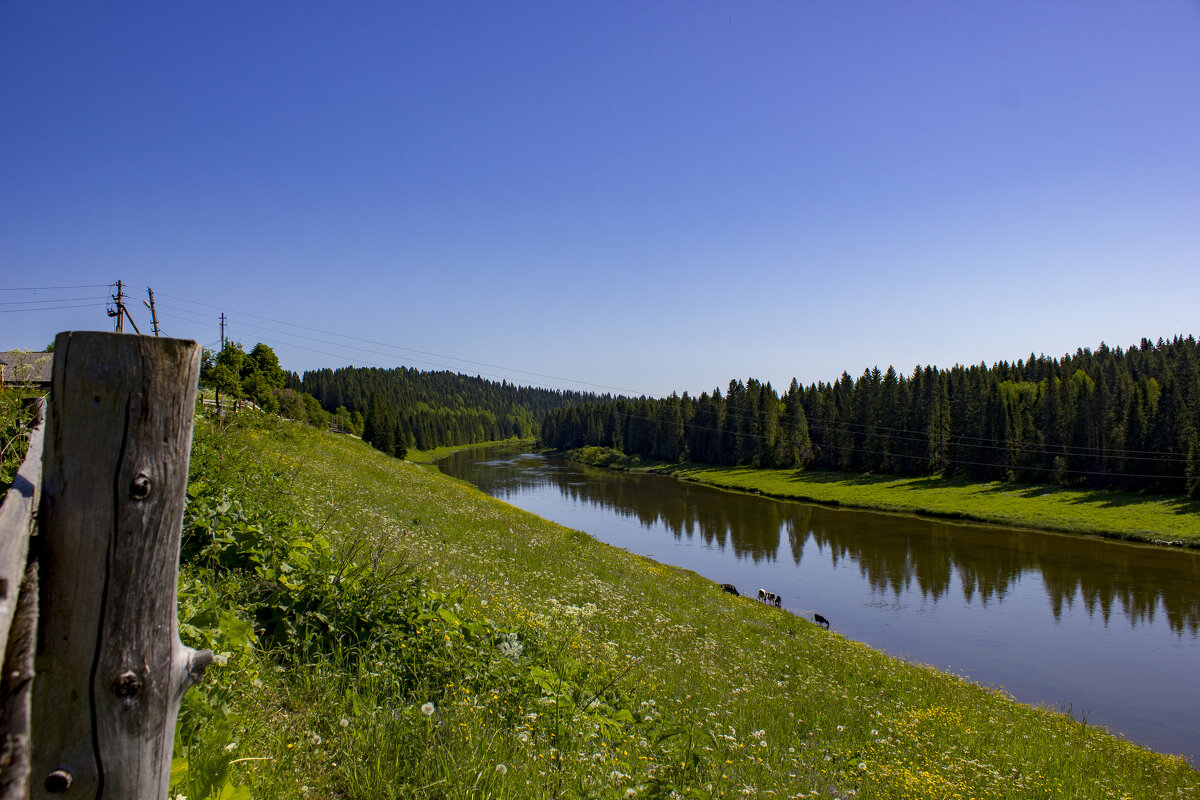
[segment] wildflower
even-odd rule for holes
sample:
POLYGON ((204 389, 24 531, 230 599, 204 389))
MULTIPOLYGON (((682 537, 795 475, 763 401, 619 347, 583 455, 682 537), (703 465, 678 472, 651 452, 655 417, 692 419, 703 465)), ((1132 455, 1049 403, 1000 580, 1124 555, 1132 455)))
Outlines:
POLYGON ((435 705, 431 702, 426 702, 420 707, 421 713, 428 717, 432 716, 435 711, 435 705))
POLYGON ((632 788, 628 788, 625 793, 627 797, 634 797, 637 795, 637 791, 632 788))
POLYGON ((342 728, 347 728, 349 725, 349 720, 344 717, 340 719, 339 724, 342 728))
POLYGON ((227 664, 229 656, 225 653, 219 653, 214 656, 215 663, 219 666, 223 666, 227 664))
POLYGON ((224 748, 225 752, 233 752, 238 747, 237 742, 229 742, 224 748))
POLYGON ((322 740, 320 736, 314 733, 311 738, 311 744, 315 746, 320 745, 322 740))
POLYGON ((495 769, 495 772, 502 776, 506 774, 508 770, 507 766, 503 763, 498 763, 495 769))

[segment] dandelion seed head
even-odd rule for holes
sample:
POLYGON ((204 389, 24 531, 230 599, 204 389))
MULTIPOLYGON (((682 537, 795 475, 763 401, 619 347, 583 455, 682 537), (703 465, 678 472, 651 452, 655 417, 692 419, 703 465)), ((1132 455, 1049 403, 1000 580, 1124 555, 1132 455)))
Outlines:
POLYGON ((420 707, 421 713, 428 717, 432 716, 435 711, 435 705, 431 702, 426 702, 420 707))

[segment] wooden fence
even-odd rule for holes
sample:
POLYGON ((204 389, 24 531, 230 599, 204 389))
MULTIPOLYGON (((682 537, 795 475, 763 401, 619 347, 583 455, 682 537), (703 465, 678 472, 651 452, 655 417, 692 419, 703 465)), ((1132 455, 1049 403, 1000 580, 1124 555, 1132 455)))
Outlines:
POLYGON ((27 456, 0 511, 0 800, 66 796, 73 798, 166 798, 175 725, 182 696, 213 660, 213 653, 183 647, 177 632, 178 559, 200 355, 197 343, 164 338, 96 332, 67 332, 56 337, 51 393, 31 438, 27 456))

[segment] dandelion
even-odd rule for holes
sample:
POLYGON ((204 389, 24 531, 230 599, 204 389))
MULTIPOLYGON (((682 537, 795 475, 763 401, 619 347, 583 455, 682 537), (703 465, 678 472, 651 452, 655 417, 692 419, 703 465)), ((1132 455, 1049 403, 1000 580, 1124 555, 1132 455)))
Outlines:
POLYGON ((426 702, 420 707, 421 713, 428 717, 430 717, 434 714, 435 710, 435 705, 431 702, 426 702))
POLYGON ((219 653, 214 656, 215 663, 219 666, 223 666, 227 664, 229 656, 225 653, 219 653))
POLYGON ((322 739, 319 735, 313 734, 310 740, 312 745, 316 746, 321 744, 322 739))
POLYGON ((347 728, 350 724, 348 719, 344 717, 340 719, 339 724, 342 728, 347 728))
POLYGON ((505 776, 508 770, 507 766, 503 763, 498 763, 495 768, 495 772, 501 776, 505 776))

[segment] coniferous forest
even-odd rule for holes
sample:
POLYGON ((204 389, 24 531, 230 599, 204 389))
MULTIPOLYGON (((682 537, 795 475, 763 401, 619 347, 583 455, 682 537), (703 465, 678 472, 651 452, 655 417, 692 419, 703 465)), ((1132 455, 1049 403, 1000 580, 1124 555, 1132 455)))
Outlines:
POLYGON ((441 446, 467 444, 518 437, 527 438, 536 435, 541 421, 550 410, 577 404, 598 402, 610 398, 593 394, 519 386, 503 381, 499 383, 448 371, 428 372, 404 367, 392 369, 346 367, 305 372, 299 383, 303 391, 314 396, 330 412, 347 411, 352 419, 361 414, 361 429, 355 431, 377 449, 403 457, 409 446, 424 450, 441 446))
POLYGON ((978 479, 1113 488, 1200 496, 1200 344, 1192 336, 1120 349, 1082 349, 1058 359, 1032 355, 1026 360, 950 368, 917 367, 910 376, 871 368, 856 379, 845 373, 837 381, 800 387, 795 379, 781 396, 768 382, 732 380, 723 395, 718 388, 695 397, 615 399, 548 410, 539 436, 546 446, 564 450, 596 445, 651 459, 774 468, 803 468, 901 475, 944 474, 978 479))

